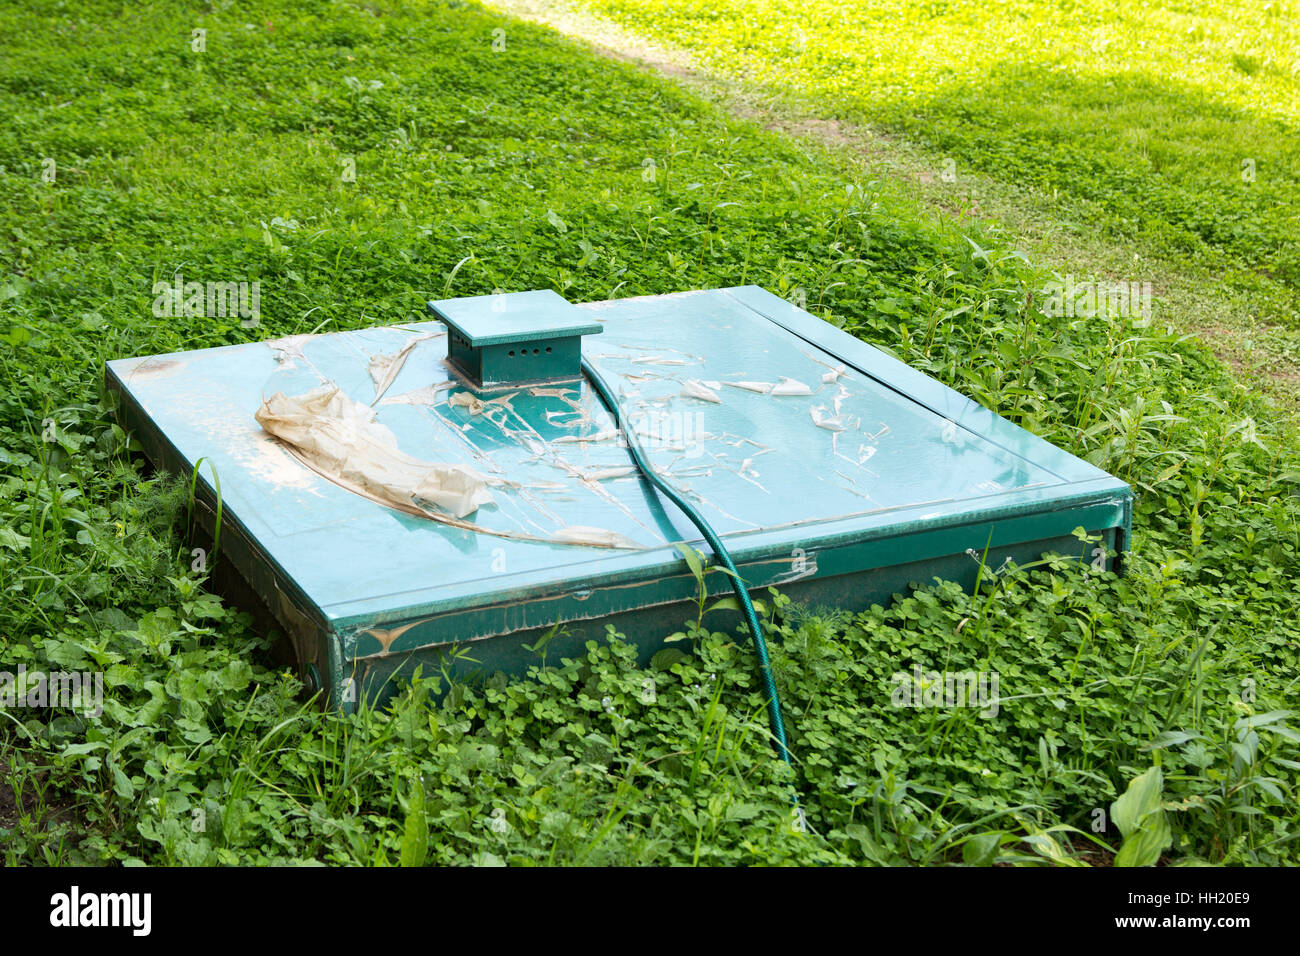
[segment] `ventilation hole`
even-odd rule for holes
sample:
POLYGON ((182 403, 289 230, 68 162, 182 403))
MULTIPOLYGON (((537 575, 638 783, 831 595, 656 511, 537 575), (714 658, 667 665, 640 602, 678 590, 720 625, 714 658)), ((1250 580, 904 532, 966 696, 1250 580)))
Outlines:
POLYGON ((514 356, 515 358, 515 353, 513 349, 508 352, 508 356, 513 358, 514 356))
POLYGON ((546 347, 545 350, 546 353, 549 354, 553 351, 551 347, 546 347))
POLYGON ((540 350, 536 348, 532 351, 534 355, 538 355, 540 354, 540 350))

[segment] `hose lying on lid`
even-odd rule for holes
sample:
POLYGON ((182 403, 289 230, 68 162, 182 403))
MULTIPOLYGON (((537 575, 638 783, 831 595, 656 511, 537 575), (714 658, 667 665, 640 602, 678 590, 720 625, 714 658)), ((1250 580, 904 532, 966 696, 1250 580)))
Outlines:
POLYGON ((584 356, 581 361, 582 369, 612 414, 616 426, 621 429, 634 462, 647 479, 689 518, 711 547, 717 559, 729 573, 732 585, 750 630, 759 663, 760 675, 766 696, 770 726, 780 756, 787 764, 791 764, 778 693, 771 667, 768 650, 755 610, 729 552, 718 535, 694 506, 661 477, 645 458, 633 431, 624 426, 619 404, 598 372, 584 356))

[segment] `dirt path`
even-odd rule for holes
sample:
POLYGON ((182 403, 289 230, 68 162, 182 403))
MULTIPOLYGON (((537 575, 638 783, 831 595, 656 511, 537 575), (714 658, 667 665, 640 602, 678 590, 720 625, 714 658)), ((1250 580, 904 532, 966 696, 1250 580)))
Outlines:
POLYGON ((1257 308, 1244 294, 1229 292, 1207 271, 1146 256, 1134 248, 1116 244, 1076 224, 1088 221, 1087 212, 1058 197, 1039 194, 977 174, 961 173, 953 183, 938 175, 945 158, 869 126, 826 119, 812 102, 798 102, 788 95, 750 88, 702 69, 686 51, 660 46, 571 4, 534 0, 484 0, 489 7, 522 19, 546 25, 610 57, 668 77, 736 116, 819 147, 859 165, 867 177, 888 176, 933 215, 998 223, 1034 261, 1050 263, 1057 273, 1117 279, 1139 272, 1152 277, 1157 319, 1197 336, 1235 372, 1245 386, 1259 389, 1292 414, 1300 414, 1300 331, 1262 324, 1255 316, 1257 308))

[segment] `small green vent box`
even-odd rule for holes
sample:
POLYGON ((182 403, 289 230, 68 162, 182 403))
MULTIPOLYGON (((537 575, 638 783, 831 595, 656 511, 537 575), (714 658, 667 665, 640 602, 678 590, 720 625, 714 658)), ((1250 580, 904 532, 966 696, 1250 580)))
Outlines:
POLYGON ((602 332, 602 326, 550 289, 431 301, 427 303, 429 311, 448 326, 448 361, 475 386, 486 388, 509 385, 546 383, 578 379, 581 373, 580 336, 602 332))

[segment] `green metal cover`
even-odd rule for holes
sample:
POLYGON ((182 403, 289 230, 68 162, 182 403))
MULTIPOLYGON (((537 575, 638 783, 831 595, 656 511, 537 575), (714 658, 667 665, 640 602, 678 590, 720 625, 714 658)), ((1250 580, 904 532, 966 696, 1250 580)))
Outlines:
MULTIPOLYGON (((699 542, 697 531, 636 472, 607 411, 584 379, 560 386, 526 386, 474 397, 446 365, 448 339, 439 323, 421 323, 109 362, 106 380, 122 397, 122 417, 160 466, 187 474, 202 457, 216 467, 223 494, 222 550, 290 632, 301 660, 322 672, 335 702, 349 707, 359 686, 382 698, 391 678, 466 644, 477 668, 519 670, 536 659, 523 646, 560 624, 550 654, 570 653, 613 623, 649 656, 685 617, 696 586, 673 542, 699 542), (493 500, 468 518, 480 531, 448 526, 385 507, 320 477, 259 428, 252 416, 265 396, 302 394, 329 382, 372 410, 408 456, 474 468, 494 481, 493 500), (575 537, 615 547, 570 544, 575 537)), ((1048 551, 1092 558, 1071 532, 1080 525, 1118 552, 1127 548, 1132 495, 1127 485, 1005 420, 930 378, 762 289, 750 286, 571 306, 604 335, 583 344, 584 353, 613 387, 654 466, 693 500, 726 542, 750 587, 778 586, 798 601, 857 609, 937 576, 971 585, 980 554, 1026 562, 1048 551)), ((493 296, 454 301, 456 321, 483 330, 493 296)), ((205 494, 215 501, 213 484, 201 472, 205 494)))

